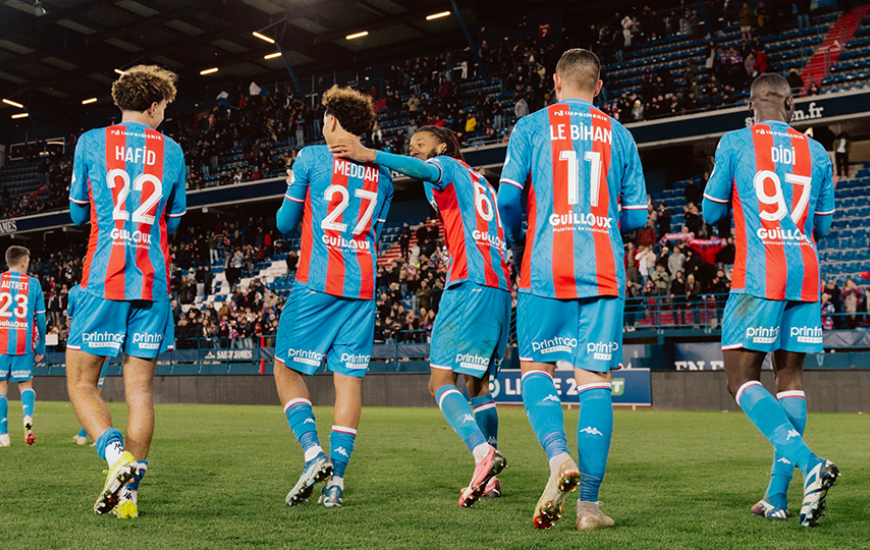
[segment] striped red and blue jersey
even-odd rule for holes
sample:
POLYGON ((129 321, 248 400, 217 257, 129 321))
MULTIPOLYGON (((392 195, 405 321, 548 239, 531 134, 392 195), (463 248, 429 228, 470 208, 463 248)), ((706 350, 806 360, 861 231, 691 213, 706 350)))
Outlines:
POLYGON ((625 278, 623 241, 618 227, 619 209, 647 210, 647 199, 641 162, 633 137, 621 124, 582 99, 567 99, 518 120, 511 135, 500 184, 518 186, 526 195, 528 228, 518 291, 549 298, 573 299, 603 296, 624 296, 625 278))
POLYGON ((301 248, 296 280, 312 290, 346 298, 370 300, 374 298, 378 236, 380 228, 385 221, 394 192, 392 179, 388 170, 374 163, 363 164, 333 156, 326 146, 310 146, 302 149, 293 166, 293 177, 284 198, 303 204, 301 248))
POLYGON ((169 271, 171 262, 166 223, 167 217, 181 217, 186 211, 185 166, 181 147, 172 139, 141 123, 127 122, 105 128, 88 131, 81 136, 76 147, 70 201, 82 205, 90 205, 91 227, 87 254, 84 264, 81 285, 89 294, 109 300, 129 301, 134 300, 161 301, 169 299, 169 271))
POLYGON ((725 134, 720 140, 716 153, 715 168, 706 187, 704 197, 711 202, 733 205, 736 253, 732 279, 731 293, 744 293, 770 300, 817 302, 820 297, 820 278, 818 252, 813 232, 814 216, 832 216, 834 209, 834 189, 832 179, 832 164, 822 145, 783 122, 769 121, 725 134))
POLYGON ((35 336, 39 339, 44 339, 46 335, 35 335, 36 331, 35 315, 45 313, 45 307, 42 289, 38 280, 22 272, 8 271, 0 274, 0 354, 7 355, 23 355, 33 353, 37 346, 35 336))
POLYGON ((445 240, 449 255, 449 268, 445 289, 468 280, 479 285, 510 290, 510 277, 505 257, 506 245, 504 232, 498 211, 496 191, 484 177, 465 163, 451 157, 439 156, 426 161, 440 169, 440 178, 435 182, 425 182, 426 195, 439 213, 445 229, 445 240))

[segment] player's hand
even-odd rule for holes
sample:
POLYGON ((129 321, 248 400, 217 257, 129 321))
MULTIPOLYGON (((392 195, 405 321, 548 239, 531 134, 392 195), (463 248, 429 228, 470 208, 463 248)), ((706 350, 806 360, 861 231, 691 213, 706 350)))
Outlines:
POLYGON ((331 145, 329 149, 334 155, 344 158, 348 158, 358 162, 362 162, 366 163, 375 161, 376 155, 376 151, 371 150, 362 145, 359 140, 348 138, 340 138, 337 142, 331 145))
POLYGON ((286 182, 288 186, 293 182, 293 172, 291 168, 288 168, 286 171, 287 175, 286 182))
POLYGON ((41 354, 35 354, 34 359, 36 364, 37 363, 41 363, 43 360, 45 356, 41 354))

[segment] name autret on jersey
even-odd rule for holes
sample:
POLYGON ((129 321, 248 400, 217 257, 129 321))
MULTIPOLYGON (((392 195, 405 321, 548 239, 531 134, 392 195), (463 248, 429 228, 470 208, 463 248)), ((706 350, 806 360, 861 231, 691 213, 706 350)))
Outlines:
POLYGON ((0 290, 18 290, 24 292, 28 291, 29 285, 29 281, 18 281, 9 279, 0 282, 0 290))

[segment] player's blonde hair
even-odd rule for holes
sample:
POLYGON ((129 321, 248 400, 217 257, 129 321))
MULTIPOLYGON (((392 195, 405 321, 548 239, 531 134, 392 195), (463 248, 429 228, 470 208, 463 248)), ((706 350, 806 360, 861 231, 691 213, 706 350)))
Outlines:
POLYGON ((26 248, 21 246, 13 245, 6 250, 5 255, 6 264, 10 268, 20 265, 24 260, 30 257, 30 251, 26 248))
POLYGON ((152 104, 164 101, 171 103, 176 98, 176 87, 177 75, 173 72, 155 65, 138 65, 127 70, 112 86, 112 95, 115 105, 123 111, 143 112, 150 108, 152 104))
POLYGON ((322 103, 326 108, 326 114, 334 116, 345 131, 357 136, 361 136, 365 134, 371 129, 375 113, 371 96, 352 89, 333 86, 322 96, 322 103))

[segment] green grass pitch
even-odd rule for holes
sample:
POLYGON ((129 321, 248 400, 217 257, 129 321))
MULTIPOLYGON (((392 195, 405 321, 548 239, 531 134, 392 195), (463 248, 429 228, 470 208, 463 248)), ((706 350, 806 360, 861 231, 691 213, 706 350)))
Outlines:
MULTIPOLYGON (((828 514, 817 529, 801 529, 796 518, 776 523, 749 515, 749 508, 765 490, 773 450, 741 413, 618 411, 608 471, 602 491, 603 509, 618 522, 613 530, 580 534, 574 529, 575 498, 568 498, 563 519, 551 531, 538 531, 531 525, 532 510, 548 476, 547 463, 521 408, 501 409, 500 447, 510 464, 501 477, 505 496, 465 510, 456 506, 460 487, 468 482, 473 466, 470 454, 436 409, 364 408, 356 449, 347 476, 346 506, 328 510, 312 502, 290 509, 283 501, 301 471, 302 454, 278 406, 159 405, 149 471, 140 491, 141 517, 131 522, 93 515, 92 506, 103 481, 104 464, 90 447, 77 447, 70 438, 79 429, 69 403, 37 402, 36 427, 39 442, 31 449, 23 444, 19 403, 11 402, 9 423, 14 446, 0 450, 0 549, 101 548, 124 550, 262 548, 312 549, 548 549, 565 548, 626 549, 870 549, 870 416, 810 414, 808 444, 839 464, 844 476, 828 497, 828 514)), ((324 444, 331 421, 331 410, 315 408, 324 444)), ((565 412, 570 442, 576 438, 577 410, 565 412)), ((790 497, 792 514, 799 510, 800 488, 795 478, 790 497)), ((116 425, 125 425, 125 407, 112 404, 116 425)))

